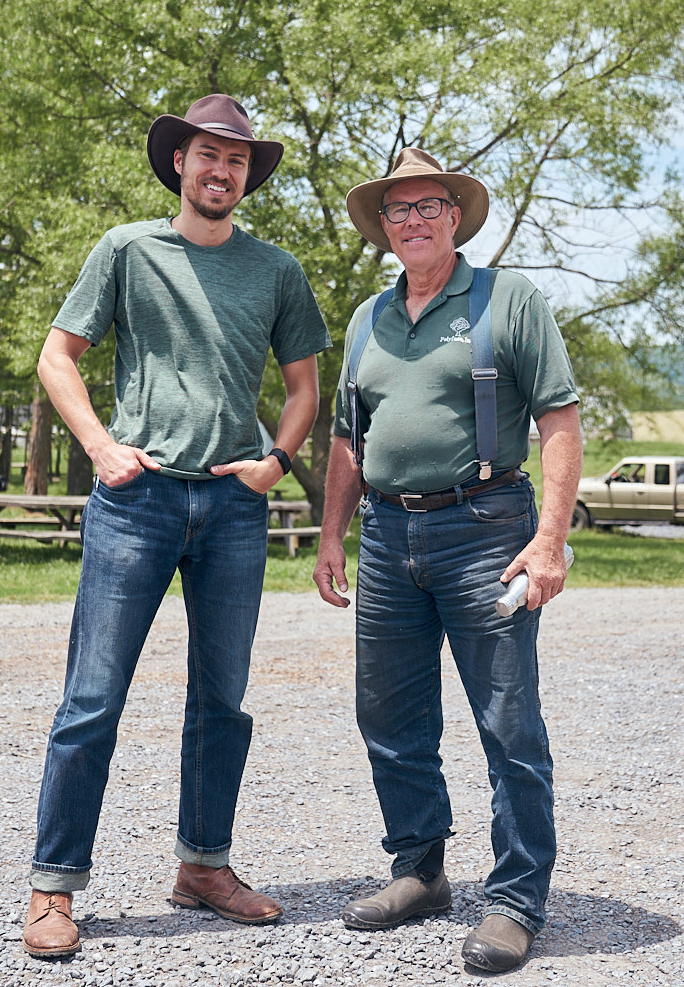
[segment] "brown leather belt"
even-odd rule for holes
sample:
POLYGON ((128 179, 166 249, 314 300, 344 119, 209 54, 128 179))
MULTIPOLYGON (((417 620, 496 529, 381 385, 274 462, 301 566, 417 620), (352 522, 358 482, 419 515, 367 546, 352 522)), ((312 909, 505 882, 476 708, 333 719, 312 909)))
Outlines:
POLYGON ((415 493, 387 494, 372 488, 380 499, 389 503, 400 506, 410 512, 424 512, 443 508, 458 502, 515 482, 524 479, 525 475, 520 469, 516 468, 507 471, 494 479, 476 484, 465 488, 458 487, 425 494, 415 493))

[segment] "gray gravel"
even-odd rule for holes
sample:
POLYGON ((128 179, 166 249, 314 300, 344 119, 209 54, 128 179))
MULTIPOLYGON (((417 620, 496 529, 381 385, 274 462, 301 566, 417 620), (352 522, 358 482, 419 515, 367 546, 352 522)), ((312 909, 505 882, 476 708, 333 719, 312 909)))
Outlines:
MULTIPOLYGON (((84 948, 75 958, 61 963, 32 960, 19 943, 29 891, 27 877, 46 734, 60 695, 71 605, 0 606, 2 665, 0 748, 4 824, 1 854, 4 896, 0 905, 0 987, 83 985, 136 987, 293 984, 319 987, 483 984, 493 977, 464 969, 459 953, 464 937, 482 916, 482 882, 489 868, 489 792, 481 749, 449 655, 444 660, 445 735, 442 749, 453 804, 455 837, 448 842, 446 868, 453 887, 453 908, 447 915, 376 933, 350 932, 338 918, 345 901, 377 890, 386 880, 389 860, 378 845, 384 831, 353 712, 353 612, 330 609, 314 595, 265 595, 246 706, 255 717, 255 733, 239 805, 232 863, 240 876, 283 901, 287 915, 274 927, 243 927, 202 911, 174 910, 168 901, 177 865, 173 856, 184 683, 184 620, 181 600, 165 600, 145 649, 122 723, 95 851, 92 885, 74 900, 84 948)), ((523 968, 495 979, 510 985, 684 985, 684 794, 682 668, 684 594, 678 589, 568 590, 546 608, 541 635, 542 698, 556 762, 557 817, 560 851, 549 902, 549 920, 523 968)))

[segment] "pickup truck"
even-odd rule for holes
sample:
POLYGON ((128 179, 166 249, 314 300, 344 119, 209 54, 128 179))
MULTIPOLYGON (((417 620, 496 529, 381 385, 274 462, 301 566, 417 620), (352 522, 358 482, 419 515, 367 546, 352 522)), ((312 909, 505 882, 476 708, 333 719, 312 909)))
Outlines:
POLYGON ((579 483, 575 508, 572 521, 573 531, 597 525, 632 524, 663 522, 684 524, 684 458, 661 456, 633 456, 622 460, 602 478, 582 478, 579 483))

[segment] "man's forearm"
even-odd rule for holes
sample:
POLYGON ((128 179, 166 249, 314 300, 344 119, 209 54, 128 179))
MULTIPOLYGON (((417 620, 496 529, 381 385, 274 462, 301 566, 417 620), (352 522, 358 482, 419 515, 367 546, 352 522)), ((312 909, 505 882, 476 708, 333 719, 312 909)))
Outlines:
POLYGON ((120 445, 112 438, 97 417, 93 408, 85 385, 78 369, 78 361, 90 344, 86 340, 53 327, 46 340, 38 363, 38 373, 54 406, 66 424, 81 444, 92 461, 101 480, 110 485, 126 482, 145 468, 158 469, 160 465, 142 450, 120 445))
POLYGON ((284 450, 292 460, 308 436, 316 419, 319 407, 319 395, 316 357, 312 356, 293 364, 282 366, 281 371, 286 388, 286 398, 281 414, 275 439, 275 446, 284 450))
POLYGON ((575 405, 568 406, 548 413, 537 421, 540 437, 543 485, 542 504, 537 534, 510 563, 501 577, 503 582, 509 582, 519 571, 526 570, 529 578, 527 607, 531 610, 543 605, 562 591, 567 573, 564 551, 564 545, 570 525, 582 463, 582 446, 578 412, 575 405))
POLYGON ((350 600, 334 590, 335 583, 343 593, 347 592, 348 585, 345 573, 346 562, 343 543, 345 534, 363 493, 362 471, 354 464, 349 440, 335 437, 331 447, 326 482, 325 506, 317 562, 313 575, 321 596, 327 602, 338 607, 349 606, 350 600))
POLYGON ((538 533, 540 538, 548 538, 564 542, 570 527, 582 465, 583 453, 578 411, 574 404, 540 418, 540 450, 543 485, 542 503, 538 533))
POLYGON ((275 447, 282 448, 292 460, 309 434, 318 414, 318 393, 306 392, 300 393, 287 398, 283 406, 274 443, 275 447))
POLYGON ((334 437, 331 448, 326 478, 325 506, 322 523, 321 542, 328 540, 342 541, 345 535, 363 494, 363 480, 362 471, 355 465, 349 440, 338 437, 334 437))
POLYGON ((72 354, 57 345, 63 340, 52 331, 44 347, 38 365, 38 375, 54 407, 69 429, 79 441, 92 461, 97 461, 99 450, 113 441, 96 415, 84 382, 78 369, 77 363, 79 346, 72 354))

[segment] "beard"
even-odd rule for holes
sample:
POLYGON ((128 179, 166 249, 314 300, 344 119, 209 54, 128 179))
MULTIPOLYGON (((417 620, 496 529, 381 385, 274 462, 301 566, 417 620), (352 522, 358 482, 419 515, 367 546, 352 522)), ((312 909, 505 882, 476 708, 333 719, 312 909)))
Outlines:
POLYGON ((186 199, 199 215, 210 220, 222 220, 228 218, 241 198, 234 191, 229 197, 228 201, 221 201, 214 204, 203 200, 201 190, 197 190, 181 173, 181 190, 186 199))

